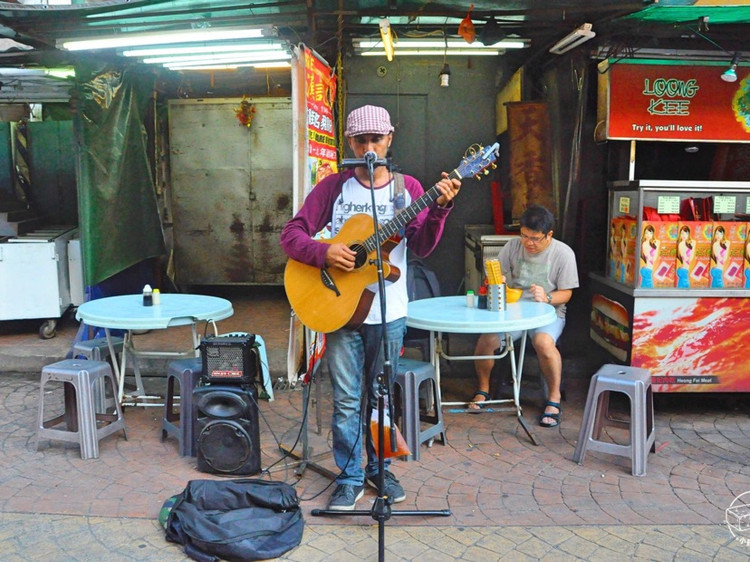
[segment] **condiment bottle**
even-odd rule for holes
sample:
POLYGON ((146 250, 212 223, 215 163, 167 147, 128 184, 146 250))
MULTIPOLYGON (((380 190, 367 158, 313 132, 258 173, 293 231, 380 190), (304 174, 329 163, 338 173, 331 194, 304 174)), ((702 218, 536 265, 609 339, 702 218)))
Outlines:
POLYGON ((153 292, 151 286, 148 284, 146 284, 143 289, 143 306, 153 306, 153 292))

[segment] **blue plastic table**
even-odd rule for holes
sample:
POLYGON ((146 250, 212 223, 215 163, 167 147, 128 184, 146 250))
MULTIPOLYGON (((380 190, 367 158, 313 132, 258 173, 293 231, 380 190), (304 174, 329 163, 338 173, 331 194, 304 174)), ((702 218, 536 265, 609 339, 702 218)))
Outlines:
POLYGON ((86 302, 77 307, 76 319, 92 326, 104 328, 110 349, 111 357, 116 358, 111 342, 110 329, 127 329, 124 339, 124 346, 120 365, 113 359, 115 374, 119 384, 118 399, 123 404, 124 390, 124 376, 128 354, 133 357, 137 387, 135 396, 128 396, 141 405, 159 406, 162 404, 140 403, 140 399, 151 399, 160 397, 147 396, 143 387, 137 362, 138 357, 174 358, 199 355, 198 349, 200 342, 196 326, 199 321, 214 322, 228 318, 234 313, 231 301, 214 296, 187 294, 161 294, 161 305, 144 306, 142 294, 107 297, 86 302), (192 347, 186 351, 138 351, 133 347, 132 334, 133 330, 152 330, 187 325, 191 326, 192 334, 192 347))
MULTIPOLYGON (((513 381, 513 399, 490 400, 482 403, 487 405, 512 402, 519 421, 531 440, 536 444, 534 437, 522 416, 520 401, 520 388, 522 376, 527 330, 547 325, 555 320, 556 314, 554 307, 549 304, 523 300, 507 304, 506 310, 497 312, 482 309, 466 307, 466 296, 446 296, 419 300, 408 303, 407 326, 430 331, 430 351, 431 361, 435 369, 439 389, 440 383, 440 358, 448 360, 496 359, 509 356, 513 381), (485 333, 506 333, 506 347, 499 355, 483 356, 451 356, 444 353, 442 346, 442 333, 480 334, 485 333), (511 333, 518 331, 522 332, 517 364, 511 333)), ((469 402, 442 402, 435 407, 455 405, 463 405, 464 409, 457 411, 466 413, 469 402)))

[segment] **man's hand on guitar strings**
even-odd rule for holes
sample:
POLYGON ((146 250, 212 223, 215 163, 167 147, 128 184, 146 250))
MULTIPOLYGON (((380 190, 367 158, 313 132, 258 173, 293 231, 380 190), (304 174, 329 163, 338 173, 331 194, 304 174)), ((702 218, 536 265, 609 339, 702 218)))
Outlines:
POLYGON ((437 200, 437 204, 444 207, 457 195, 460 189, 461 183, 458 179, 449 179, 449 174, 445 172, 442 173, 443 178, 436 185, 441 194, 441 195, 437 200))
POLYGON ((335 243, 328 246, 326 254, 326 266, 331 267, 345 271, 353 271, 355 264, 356 253, 343 243, 335 243))

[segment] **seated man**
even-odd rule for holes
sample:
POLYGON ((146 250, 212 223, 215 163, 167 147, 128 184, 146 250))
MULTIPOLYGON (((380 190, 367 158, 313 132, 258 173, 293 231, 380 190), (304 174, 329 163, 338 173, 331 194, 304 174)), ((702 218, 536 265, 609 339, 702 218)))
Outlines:
MULTIPOLYGON (((542 427, 554 427, 559 424, 561 412, 561 391, 562 359, 556 343, 565 325, 566 304, 571 298, 573 289, 579 286, 575 254, 571 248, 562 242, 553 238, 554 216, 548 209, 538 205, 532 205, 527 208, 520 218, 520 237, 509 241, 500 251, 499 258, 507 286, 523 289, 523 298, 551 304, 556 308, 557 318, 551 324, 528 331, 539 360, 540 369, 546 381, 549 391, 539 422, 542 427)), ((490 398, 489 391, 490 374, 494 364, 494 359, 483 359, 474 361, 478 380, 478 389, 469 408, 479 409, 481 403, 490 398)), ((500 334, 482 334, 476 344, 475 355, 494 355, 496 350, 502 346, 504 341, 500 334)), ((521 332, 511 334, 515 340, 521 338, 521 332)))

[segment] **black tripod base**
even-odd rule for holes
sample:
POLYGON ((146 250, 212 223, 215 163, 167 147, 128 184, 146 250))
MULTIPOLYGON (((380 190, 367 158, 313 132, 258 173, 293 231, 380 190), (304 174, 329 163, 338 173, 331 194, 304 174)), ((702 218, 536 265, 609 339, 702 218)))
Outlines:
MULTIPOLYGON (((311 511, 311 515, 316 516, 365 516, 370 515, 377 520, 384 518, 370 510, 357 510, 347 511, 320 509, 315 509, 311 511)), ((446 517, 451 516, 451 510, 406 510, 390 511, 385 519, 391 516, 441 516, 446 517)))

